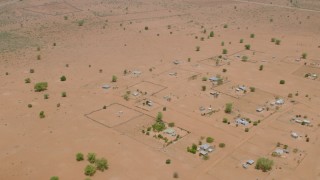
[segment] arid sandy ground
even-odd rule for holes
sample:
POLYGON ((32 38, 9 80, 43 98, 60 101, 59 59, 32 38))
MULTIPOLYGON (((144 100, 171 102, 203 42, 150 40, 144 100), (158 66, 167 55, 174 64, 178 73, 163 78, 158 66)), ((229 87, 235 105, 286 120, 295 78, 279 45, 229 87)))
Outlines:
POLYGON ((23 179, 50 179, 53 175, 63 179, 86 179, 83 170, 87 162, 76 162, 75 153, 95 152, 98 156, 107 158, 110 168, 104 172, 99 171, 90 179, 172 179, 175 171, 181 179, 284 179, 293 180, 320 179, 320 143, 319 136, 320 114, 320 81, 303 77, 308 73, 314 73, 320 76, 320 2, 316 0, 223 0, 162 0, 158 1, 136 0, 72 0, 68 1, 54 0, 0 0, 0 172, 0 179, 18 180, 23 179), (163 112, 164 122, 174 122, 186 135, 168 146, 163 146, 159 140, 141 133, 143 129, 150 125, 159 111, 163 112), (207 161, 186 151, 187 147, 207 136, 213 137, 215 149, 207 161), (247 169, 242 168, 242 163, 249 159, 256 160, 260 157, 267 157, 275 161, 271 172, 262 172, 251 166, 247 169), (255 108, 267 105, 278 96, 286 101, 279 109, 272 108, 267 112, 257 113, 255 108), (236 127, 234 123, 238 115, 260 122, 258 126, 249 125, 249 133, 242 126, 236 127), (288 145, 291 152, 284 157, 272 157, 271 153, 275 150, 278 142, 288 145), (304 126, 291 122, 292 117, 299 114, 308 118, 313 126, 304 126), (211 77, 218 75, 226 80, 222 85, 214 86, 208 81, 202 81, 202 77, 211 77), (256 88, 255 92, 240 94, 234 91, 238 84, 256 88), (35 82, 48 82, 48 91, 34 92, 35 82), (148 93, 137 97, 131 96, 127 102, 123 97, 128 92, 137 90, 148 93), (200 106, 213 108, 216 112, 201 117, 200 106), (214 58, 222 54, 223 49, 228 50, 218 67, 214 58), (233 112, 229 114, 224 113, 225 103, 233 103, 233 112), (147 99, 155 103, 152 108, 145 108, 140 104, 147 99), (141 75, 123 74, 124 70, 141 71, 141 75), (221 92, 218 99, 209 94, 213 91, 221 92), (270 42, 272 38, 281 39, 280 45, 270 42), (297 132, 301 137, 293 139, 290 132, 297 132), (39 118, 39 111, 45 111, 46 118, 39 118), (100 88, 106 83, 112 87, 107 90, 100 88), (110 82, 113 75, 118 77, 117 82, 110 82), (248 62, 241 61, 242 56, 248 56, 248 62), (223 118, 228 118, 230 124, 222 123, 223 118), (225 143, 225 148, 218 148, 219 143, 225 143), (59 81, 62 75, 67 77, 66 81, 59 81), (252 48, 246 51, 244 46, 249 44, 252 48), (61 92, 66 92, 68 97, 61 97, 61 92), (121 111, 124 115, 119 118, 116 113, 121 111), (30 78, 31 83, 25 83, 25 78, 30 78), (286 80, 284 85, 279 84, 279 80, 286 80), (206 91, 201 91, 201 86, 207 86, 206 91), (214 31, 214 37, 209 37, 210 31, 214 31), (305 52, 307 57, 298 61, 305 52), (44 94, 48 94, 50 99, 44 99, 44 94), (164 100, 169 95, 172 101, 164 100), (174 60, 179 60, 180 64, 174 64, 174 60), (164 163, 171 158, 171 164, 164 163), (311 139, 306 142, 306 135, 311 139), (287 97, 292 92, 293 97, 287 97), (259 70, 260 65, 265 68, 259 70))

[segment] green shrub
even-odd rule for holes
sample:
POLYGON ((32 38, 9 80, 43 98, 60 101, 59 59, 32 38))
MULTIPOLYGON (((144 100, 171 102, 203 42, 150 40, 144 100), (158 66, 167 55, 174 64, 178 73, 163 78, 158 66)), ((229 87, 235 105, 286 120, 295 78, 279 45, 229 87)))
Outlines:
POLYGON ((112 78, 112 82, 117 82, 117 76, 113 75, 112 78))
POLYGON ((281 41, 282 40, 277 39, 275 42, 276 45, 280 45, 281 41))
POLYGON ((255 38, 255 34, 250 34, 250 38, 255 38))
POLYGON ((49 99, 49 94, 44 94, 44 99, 49 99))
POLYGON ((250 87, 250 92, 255 92, 255 87, 250 87))
POLYGON ((223 122, 222 120, 223 123, 228 123, 228 119, 227 118, 223 118, 223 122))
POLYGON ((248 56, 242 56, 242 59, 240 59, 244 62, 248 61, 249 57, 248 59, 248 56))
POLYGON ((226 146, 225 143, 219 143, 219 147, 222 148, 224 148, 226 146))
POLYGON ((94 153, 89 153, 88 152, 87 157, 88 162, 93 163, 91 164, 95 163, 96 159, 96 154, 94 153))
POLYGON ((211 31, 209 36, 212 37, 214 37, 214 33, 215 32, 211 31))
POLYGON ((78 26, 83 26, 85 21, 86 20, 81 19, 83 20, 79 20, 78 22, 78 26))
POLYGON ((227 49, 223 49, 222 54, 227 54, 228 52, 228 50, 227 49))
POLYGON ((245 41, 242 39, 241 38, 239 42, 242 43, 245 41))
POLYGON ((84 170, 84 174, 88 176, 93 176, 94 175, 96 171, 96 167, 92 165, 87 165, 84 170))
POLYGON ((251 46, 252 45, 249 44, 245 45, 245 49, 248 50, 252 49, 251 48, 251 46))
POLYGON ((175 123, 173 122, 169 123, 168 124, 169 127, 174 127, 175 125, 175 123))
POLYGON ((215 140, 211 137, 207 137, 206 140, 207 143, 211 143, 215 140))
POLYGON ((30 69, 29 71, 30 73, 34 73, 35 72, 34 69, 30 69))
POLYGON ((65 76, 61 76, 60 79, 60 81, 66 81, 66 77, 65 76))
POLYGON ((202 77, 202 81, 207 81, 207 77, 202 77))
POLYGON ((108 163, 106 159, 104 158, 100 158, 102 159, 96 159, 95 163, 96 165, 97 170, 103 171, 108 169, 108 163))
POLYGON ((262 71, 264 67, 263 65, 260 65, 259 68, 260 71, 262 71))
POLYGON ((255 168, 259 170, 263 170, 261 171, 266 172, 272 169, 273 163, 273 161, 267 158, 259 158, 257 161, 255 168))
POLYGON ((166 162, 166 164, 171 164, 171 160, 169 159, 167 159, 166 162))
POLYGON ((285 80, 280 80, 279 84, 280 83, 281 84, 285 84, 285 80))
POLYGON ((221 46, 224 46, 225 44, 223 40, 221 43, 221 46))
POLYGON ((157 122, 152 125, 153 131, 159 132, 163 131, 166 127, 164 123, 161 121, 162 122, 157 122))
POLYGON ((228 28, 228 25, 226 24, 222 27, 227 28, 228 28))
POLYGON ((67 93, 66 92, 62 92, 61 95, 63 97, 67 97, 67 93))
POLYGON ((44 111, 40 111, 39 116, 41 118, 45 118, 45 114, 44 111))
POLYGON ((306 59, 307 57, 307 53, 303 53, 302 56, 303 59, 306 59))
POLYGON ((58 176, 54 176, 49 179, 51 180, 59 180, 59 177, 58 176))
POLYGON ((275 42, 276 40, 276 38, 271 38, 271 42, 275 42))
POLYGON ((227 103, 225 109, 225 113, 231 113, 232 112, 233 104, 231 103, 227 103))
POLYGON ((40 83, 36 83, 34 86, 34 88, 36 92, 40 92, 46 90, 47 90, 48 84, 47 82, 38 82, 40 83))
POLYGON ((26 78, 25 81, 25 83, 31 83, 31 79, 30 78, 26 78))
POLYGON ((83 161, 84 159, 84 155, 81 153, 77 153, 76 156, 76 160, 79 161, 83 161))

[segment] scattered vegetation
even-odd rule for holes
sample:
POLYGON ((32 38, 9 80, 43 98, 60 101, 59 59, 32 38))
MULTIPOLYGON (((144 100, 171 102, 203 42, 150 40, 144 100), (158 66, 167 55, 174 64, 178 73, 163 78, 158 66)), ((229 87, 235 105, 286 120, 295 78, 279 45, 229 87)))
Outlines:
POLYGON ((87 156, 88 163, 89 161, 91 164, 95 163, 96 159, 96 154, 94 153, 88 153, 87 156))
POLYGON ((261 171, 266 172, 272 169, 273 163, 273 161, 267 158, 259 158, 257 161, 255 168, 259 170, 263 170, 261 171))

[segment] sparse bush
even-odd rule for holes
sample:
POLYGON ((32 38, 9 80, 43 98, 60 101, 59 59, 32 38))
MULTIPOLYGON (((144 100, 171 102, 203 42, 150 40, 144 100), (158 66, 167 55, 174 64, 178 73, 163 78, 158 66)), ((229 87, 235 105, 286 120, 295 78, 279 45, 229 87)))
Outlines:
POLYGON ((127 93, 122 97, 127 101, 129 101, 130 98, 128 93, 127 93))
POLYGON ((255 87, 250 87, 250 92, 255 92, 255 87))
POLYGON ((255 34, 250 34, 250 38, 255 38, 255 34))
POLYGON ((228 52, 228 50, 227 49, 223 49, 222 54, 227 54, 228 52))
POLYGON ((51 180, 59 180, 59 177, 58 176, 54 176, 49 179, 51 180))
POLYGON ((44 111, 40 111, 39 116, 41 118, 45 118, 45 114, 44 111))
POLYGON ((245 49, 248 50, 252 49, 251 48, 251 46, 252 45, 249 44, 245 45, 245 49))
POLYGON ((207 81, 207 77, 202 77, 202 81, 207 81))
POLYGON ((228 123, 228 119, 227 118, 223 118, 223 122, 222 120, 223 123, 228 123))
POLYGON ((212 37, 214 37, 214 33, 215 32, 211 31, 209 36, 212 37))
POLYGON ((169 123, 168 124, 169 127, 174 127, 175 125, 175 123, 173 122, 169 123))
POLYGON ((26 78, 25 81, 25 83, 31 83, 31 79, 30 78, 26 78))
POLYGON ((207 143, 211 143, 215 140, 211 137, 207 137, 206 140, 207 143))
POLYGON ((271 38, 271 42, 275 42, 276 40, 276 38, 271 38))
POLYGON ((307 57, 307 53, 303 53, 302 56, 303 59, 306 59, 307 57))
POLYGON ((29 71, 30 73, 34 73, 35 72, 34 69, 30 69, 29 71))
POLYGON ((104 158, 100 158, 102 159, 96 159, 95 163, 96 165, 97 170, 99 170, 103 172, 103 171, 108 169, 108 163, 106 159, 104 158))
POLYGON ((242 56, 242 59, 240 59, 244 62, 247 62, 249 58, 247 57, 249 56, 242 56))
POLYGON ((91 164, 95 163, 96 159, 96 154, 94 153, 88 153, 87 156, 88 163, 89 161, 91 164))
POLYGON ((62 92, 61 95, 63 97, 67 97, 67 93, 66 92, 62 92))
POLYGON ((76 156, 76 160, 79 161, 83 161, 84 159, 84 155, 81 153, 77 153, 76 156))
POLYGON ((36 83, 34 87, 34 88, 36 92, 40 92, 46 90, 47 90, 48 84, 47 82, 38 82, 40 83, 36 83))
POLYGON ((219 147, 222 148, 224 148, 226 146, 225 143, 219 143, 219 147))
POLYGON ((221 46, 224 46, 225 44, 223 40, 221 43, 221 46))
POLYGON ((223 69, 222 72, 225 72, 223 73, 227 72, 227 69, 223 69))
POLYGON ((28 104, 28 108, 32 108, 32 104, 28 104))
POLYGON ((233 104, 231 103, 227 103, 225 109, 225 113, 231 113, 232 112, 233 104))
POLYGON ((60 81, 66 81, 66 77, 65 76, 61 76, 60 79, 60 81))
POLYGON ((145 28, 145 30, 149 30, 148 26, 145 26, 144 30, 145 28))
POLYGON ((44 99, 49 99, 49 94, 44 94, 44 99))
POLYGON ((228 25, 226 24, 222 27, 227 28, 228 28, 228 25))
POLYGON ((112 82, 117 82, 117 76, 113 75, 112 78, 112 82))
POLYGON ((260 71, 262 71, 264 67, 263 65, 260 65, 259 68, 260 71))
POLYGON ((259 158, 257 161, 255 168, 259 170, 263 170, 261 171, 266 172, 272 169, 273 163, 273 161, 267 158, 259 158))
POLYGON ((179 176, 177 172, 174 172, 173 177, 174 178, 179 178, 179 176))
POLYGON ((166 164, 171 164, 171 160, 169 159, 167 159, 166 162, 166 164))
POLYGON ((285 80, 280 80, 279 83, 281 84, 285 84, 285 80))
POLYGON ((93 176, 94 175, 96 171, 96 167, 90 164, 86 166, 84 170, 84 174, 88 176, 93 176))
POLYGON ((245 132, 249 132, 249 128, 245 128, 245 132))
POLYGON ((242 39, 241 38, 239 42, 242 43, 245 41, 242 39))
POLYGON ((206 86, 204 84, 201 89, 203 90, 201 91, 206 91, 206 86))
POLYGON ((78 26, 83 26, 85 21, 86 20, 81 19, 83 20, 79 20, 78 22, 78 26))
POLYGON ((196 46, 196 51, 200 51, 200 46, 196 46))
POLYGON ((277 39, 275 42, 276 45, 280 45, 281 44, 281 40, 277 39))

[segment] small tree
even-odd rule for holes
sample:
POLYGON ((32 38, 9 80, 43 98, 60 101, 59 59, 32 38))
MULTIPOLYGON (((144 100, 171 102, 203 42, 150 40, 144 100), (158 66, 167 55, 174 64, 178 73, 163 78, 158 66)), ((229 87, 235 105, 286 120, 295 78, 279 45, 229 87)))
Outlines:
POLYGON ((157 117, 156 115, 156 120, 157 122, 161 122, 163 118, 163 116, 162 112, 158 112, 157 117))
POLYGON ((280 83, 281 84, 285 84, 285 80, 280 80, 279 84, 280 83))
POLYGON ((106 159, 104 158, 100 158, 102 159, 98 159, 95 161, 96 167, 98 170, 103 171, 108 169, 108 163, 106 159))
POLYGON ((227 103, 225 109, 225 113, 231 113, 232 112, 233 104, 231 103, 227 103))
POLYGON ((94 153, 88 153, 87 155, 87 159, 90 163, 94 164, 92 163, 95 163, 96 159, 96 154, 94 153))
POLYGON ((36 83, 34 87, 34 88, 36 92, 40 92, 46 90, 47 90, 48 84, 47 82, 38 82, 40 83, 36 83))
POLYGON ((84 160, 84 157, 82 153, 77 153, 76 155, 76 159, 77 161, 81 161, 84 160))
POLYGON ((117 76, 113 75, 112 78, 112 82, 117 82, 117 76))
POLYGON ((207 137, 206 140, 207 143, 211 143, 215 140, 211 137, 207 137))
POLYGON ((61 76, 60 79, 60 81, 66 81, 66 77, 65 76, 61 76))
POLYGON ((86 166, 84 170, 84 174, 88 176, 93 176, 94 175, 96 171, 96 167, 90 164, 86 166))
POLYGON ((263 170, 261 171, 266 172, 272 169, 273 163, 273 161, 267 158, 259 158, 257 161, 255 168, 259 170, 263 170))

